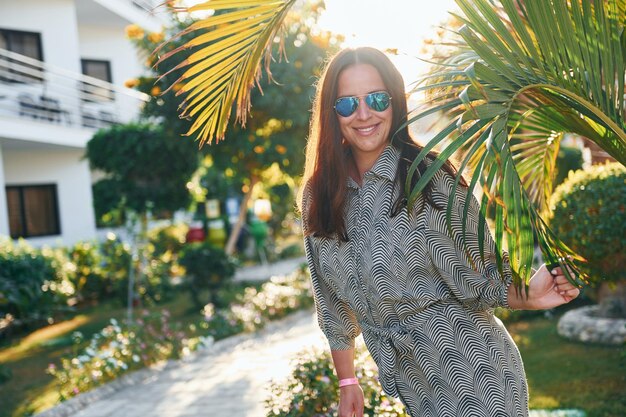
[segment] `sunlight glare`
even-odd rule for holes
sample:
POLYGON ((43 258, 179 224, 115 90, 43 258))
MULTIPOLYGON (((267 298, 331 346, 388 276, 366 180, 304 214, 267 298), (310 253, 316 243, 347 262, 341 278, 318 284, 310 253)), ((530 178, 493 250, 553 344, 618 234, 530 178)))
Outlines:
POLYGON ((325 0, 326 9, 321 15, 318 23, 321 28, 345 36, 344 46, 352 47, 361 46, 370 46, 383 50, 393 49, 398 51, 396 55, 390 54, 390 58, 402 73, 407 86, 417 80, 418 77, 426 71, 428 65, 418 58, 426 58, 420 54, 424 40, 435 36, 437 28, 449 18, 449 11, 459 10, 453 0, 424 1, 420 0, 325 0))

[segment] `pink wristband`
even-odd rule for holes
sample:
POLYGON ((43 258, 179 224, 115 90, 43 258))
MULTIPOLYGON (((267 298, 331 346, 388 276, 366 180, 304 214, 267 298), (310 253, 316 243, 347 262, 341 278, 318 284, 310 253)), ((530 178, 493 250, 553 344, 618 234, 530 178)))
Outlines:
POLYGON ((345 379, 341 379, 339 382, 339 387, 342 387, 352 385, 358 385, 358 379, 356 378, 347 378, 345 379))

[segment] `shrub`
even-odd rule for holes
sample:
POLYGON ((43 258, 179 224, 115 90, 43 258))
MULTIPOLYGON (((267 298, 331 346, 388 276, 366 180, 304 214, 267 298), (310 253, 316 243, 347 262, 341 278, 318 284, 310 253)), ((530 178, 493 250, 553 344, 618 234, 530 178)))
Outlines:
POLYGON ((1 385, 7 382, 11 379, 13 375, 12 371, 8 366, 0 364, 0 385, 1 385))
POLYGON ((184 248, 186 235, 188 230, 188 225, 182 224, 174 225, 154 228, 148 231, 148 239, 151 246, 152 246, 151 251, 153 255, 158 256, 169 254, 174 257, 178 255, 180 251, 184 248))
POLYGON ((549 222, 556 235, 574 250, 588 261, 580 266, 582 271, 589 275, 591 282, 623 280, 626 276, 624 270, 626 262, 626 223, 625 219, 626 209, 626 168, 616 163, 594 166, 585 171, 580 170, 570 174, 567 180, 556 189, 551 199, 552 212, 549 222))
POLYGON ((205 341, 192 341, 186 337, 180 326, 171 324, 167 310, 157 313, 143 312, 141 317, 130 325, 123 325, 112 319, 110 324, 94 335, 85 348, 80 332, 74 332, 74 350, 71 355, 62 358, 60 368, 53 364, 48 365, 47 372, 55 377, 58 383, 61 400, 65 400, 114 379, 127 372, 138 369, 169 359, 178 359, 187 351, 205 341))
POLYGON ((113 233, 108 233, 105 240, 100 245, 100 250, 102 257, 102 261, 101 265, 103 273, 112 284, 114 296, 118 298, 122 304, 126 304, 127 300, 126 301, 128 283, 128 279, 132 254, 130 246, 124 243, 113 233))
POLYGON ((173 279, 182 276, 183 272, 178 262, 179 255, 185 244, 185 237, 188 230, 188 226, 183 224, 155 228, 148 232, 148 244, 146 249, 146 255, 149 260, 145 270, 145 274, 148 286, 146 290, 150 296, 149 298, 154 301, 164 301, 171 298, 173 294, 173 279))
POLYGON ((259 290, 253 287, 246 288, 242 296, 226 310, 216 310, 213 304, 206 305, 203 310, 206 320, 209 324, 210 333, 217 339, 243 331, 252 331, 264 327, 267 321, 279 319, 292 312, 312 306, 313 300, 310 289, 310 280, 304 269, 300 269, 289 275, 272 277, 269 282, 264 283, 259 290))
POLYGON ((556 187, 564 182, 567 178, 570 172, 582 169, 583 165, 583 157, 582 152, 579 148, 571 146, 560 146, 556 162, 556 173, 554 181, 554 187, 556 187))
POLYGON ((218 290, 227 284, 233 278, 235 271, 235 264, 221 249, 217 248, 206 242, 190 243, 183 249, 179 258, 179 264, 185 268, 188 281, 187 285, 190 291, 192 300, 199 309, 207 303, 201 299, 200 292, 208 290, 208 301, 218 307, 223 307, 223 303, 218 296, 218 290))
POLYGON ((278 255, 278 259, 289 259, 304 256, 304 247, 302 242, 296 242, 298 243, 293 243, 286 246, 280 251, 278 255))
POLYGON ((78 302, 93 302, 111 297, 115 289, 114 284, 103 268, 104 260, 98 244, 93 242, 80 242, 65 250, 66 255, 73 266, 68 276, 76 290, 76 297, 78 302))
POLYGON ((0 335, 6 332, 9 328, 21 325, 25 326, 38 325, 52 320, 54 313, 67 309, 67 300, 75 292, 72 284, 67 280, 62 267, 64 260, 57 258, 53 252, 48 250, 44 251, 33 248, 23 241, 16 243, 9 239, 0 241, 0 335))
MULTIPOLYGON (((338 405, 338 381, 333 370, 331 355, 327 350, 322 353, 313 351, 307 351, 299 354, 292 375, 285 381, 271 383, 271 395, 266 401, 267 417, 330 417, 337 415, 338 405)), ((368 352, 358 345, 355 357, 355 372, 364 393, 364 415, 372 417, 408 417, 400 401, 385 395, 377 379, 376 367, 368 352)))
MULTIPOLYGON (((127 304, 128 277, 130 272, 131 254, 131 249, 129 245, 124 243, 113 233, 109 233, 104 241, 100 243, 88 242, 80 242, 64 251, 70 262, 71 270, 68 275, 76 290, 76 297, 78 302, 97 302, 116 298, 123 304, 127 304)), ((165 244, 159 241, 159 248, 165 251, 157 255, 155 247, 150 243, 146 249, 146 262, 142 265, 141 274, 138 278, 136 290, 137 294, 142 300, 151 304, 167 299, 172 294, 171 271, 176 264, 165 244)))

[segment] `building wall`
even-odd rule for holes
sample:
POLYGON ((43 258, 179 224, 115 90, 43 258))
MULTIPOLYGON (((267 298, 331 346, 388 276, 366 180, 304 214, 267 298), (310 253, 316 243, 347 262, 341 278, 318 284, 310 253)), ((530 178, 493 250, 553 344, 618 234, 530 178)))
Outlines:
POLYGON ((125 81, 133 78, 137 78, 146 73, 146 69, 143 65, 144 60, 139 57, 136 50, 130 41, 126 38, 124 26, 120 25, 119 27, 110 27, 79 26, 80 48, 80 58, 84 59, 105 60, 110 62, 111 66, 111 70, 112 84, 119 86, 124 86, 125 81))
POLYGON ((105 110, 117 116, 118 121, 125 122, 138 114, 142 98, 121 91, 115 95, 115 102, 85 103, 80 100, 79 93, 80 77, 67 72, 82 74, 81 58, 111 61, 112 83, 122 87, 127 79, 138 77, 144 72, 143 58, 139 58, 133 46, 125 36, 125 27, 137 16, 138 23, 149 30, 160 30, 160 22, 135 8, 127 0, 26 0, 16 1, 0 0, 0 28, 39 33, 41 37, 43 60, 46 67, 45 83, 6 85, 0 95, 6 108, 4 113, 0 113, 0 235, 9 235, 9 230, 5 186, 56 183, 61 235, 27 239, 34 245, 53 244, 71 244, 79 240, 92 239, 96 236, 95 219, 92 203, 91 179, 87 161, 83 159, 85 144, 95 131, 83 128, 80 117, 85 109, 93 112, 105 110), (59 100, 61 107, 69 117, 61 123, 48 123, 37 118, 29 119, 19 114, 17 96, 25 92, 36 99, 43 95, 59 100))
POLYGON ((24 150, 4 149, 3 154, 5 185, 47 184, 52 183, 57 185, 59 212, 61 235, 57 236, 29 238, 29 242, 37 246, 44 245, 54 245, 61 242, 65 245, 69 245, 78 241, 93 239, 96 233, 94 212, 92 205, 92 190, 88 162, 83 158, 84 150, 67 148, 57 149, 34 149, 24 150))
POLYGON ((2 146, 0 146, 0 236, 8 236, 10 232, 9 233, 9 228, 7 207, 6 194, 4 184, 5 184, 4 171, 3 155, 2 146))
POLYGON ((41 33, 43 57, 45 63, 57 66, 80 73, 81 72, 76 14, 73 0, 47 0, 7 1, 0 1, 0 27, 6 29, 35 32, 41 33))

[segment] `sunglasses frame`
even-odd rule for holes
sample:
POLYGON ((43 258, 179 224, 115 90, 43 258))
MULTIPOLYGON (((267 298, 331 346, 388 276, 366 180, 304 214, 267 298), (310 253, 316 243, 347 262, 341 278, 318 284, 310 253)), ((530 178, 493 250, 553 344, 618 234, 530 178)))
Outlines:
POLYGON ((367 104, 368 108, 376 112, 382 112, 388 109, 391 104, 392 98, 390 94, 386 91, 382 90, 380 91, 376 91, 361 95, 351 96, 345 96, 337 98, 333 107, 338 115, 346 118, 352 116, 357 111, 362 99, 367 104), (381 93, 386 94, 388 98, 388 102, 386 107, 382 110, 378 110, 372 107, 370 103, 372 95, 381 94, 381 93), (340 101, 348 99, 356 103, 351 113, 347 115, 343 115, 338 111, 337 106, 340 101), (367 99, 370 98, 370 100, 367 99))

